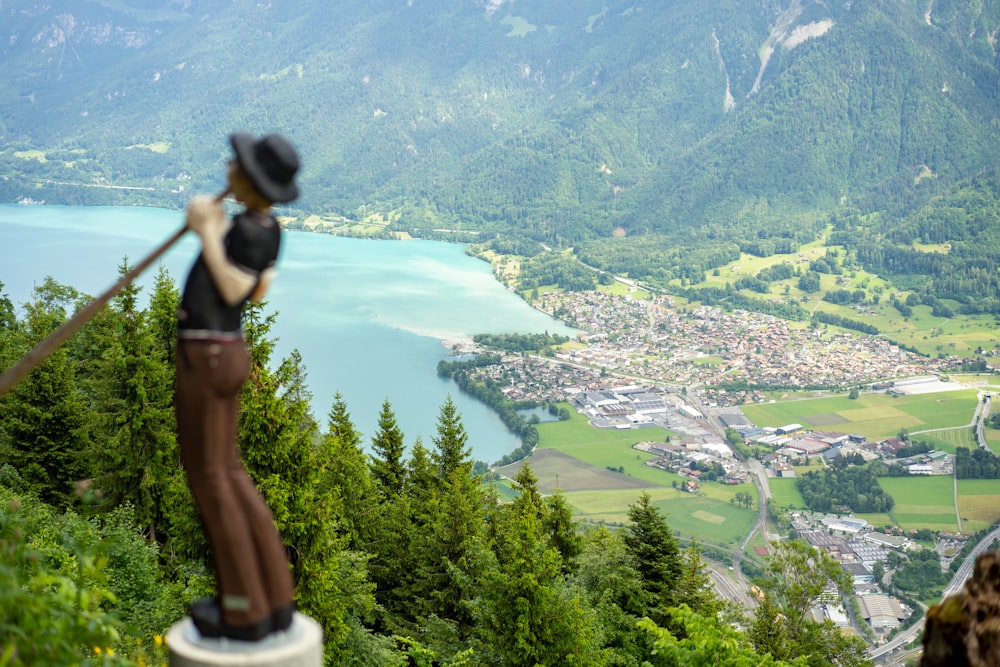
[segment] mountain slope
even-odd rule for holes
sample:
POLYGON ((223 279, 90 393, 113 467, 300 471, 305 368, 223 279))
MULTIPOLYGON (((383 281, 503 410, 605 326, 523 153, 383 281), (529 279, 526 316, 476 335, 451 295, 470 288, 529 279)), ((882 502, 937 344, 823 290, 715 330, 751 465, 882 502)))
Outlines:
POLYGON ((793 0, 635 2, 582 0, 530 3, 505 0, 347 0, 336 3, 235 3, 218 0, 115 0, 40 3, 8 0, 0 4, 0 131, 2 135, 0 198, 76 202, 137 200, 180 205, 191 190, 216 190, 228 150, 224 138, 232 129, 283 130, 300 146, 304 159, 302 208, 352 214, 362 206, 411 211, 416 225, 424 208, 440 219, 491 229, 512 230, 557 244, 608 237, 617 229, 631 235, 721 225, 749 235, 793 230, 839 206, 905 212, 990 166, 1000 141, 997 41, 1000 3, 815 1, 793 0), (149 192, 70 187, 58 183, 141 186, 149 192))

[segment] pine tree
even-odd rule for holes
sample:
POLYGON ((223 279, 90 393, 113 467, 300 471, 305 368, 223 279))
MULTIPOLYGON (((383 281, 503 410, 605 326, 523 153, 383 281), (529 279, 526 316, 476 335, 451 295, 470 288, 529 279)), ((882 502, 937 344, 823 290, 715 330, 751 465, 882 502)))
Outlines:
MULTIPOLYGON (((472 622, 463 603, 463 581, 474 574, 473 551, 483 531, 483 492, 478 479, 472 475, 472 464, 465 431, 450 396, 441 409, 437 426, 437 435, 434 439, 435 449, 429 456, 436 476, 428 490, 423 488, 428 472, 425 462, 417 461, 419 467, 411 468, 421 477, 413 479, 415 493, 414 515, 419 527, 417 553, 421 556, 415 568, 414 597, 418 618, 439 617, 454 623, 460 632, 467 632, 472 622)), ((423 452, 415 447, 414 456, 423 456, 423 452)))
POLYGON ((635 558, 625 545, 621 532, 613 532, 604 526, 596 526, 584 531, 582 552, 577 560, 578 568, 571 579, 585 591, 589 605, 596 611, 597 622, 603 633, 603 646, 609 656, 609 664, 622 665, 639 665, 649 657, 646 638, 638 631, 638 621, 645 615, 648 596, 643 586, 635 558))
POLYGON ((477 569, 481 572, 474 589, 473 615, 476 622, 475 634, 485 654, 495 663, 515 667, 567 664, 590 665, 598 663, 595 614, 586 603, 582 591, 567 585, 562 576, 562 558, 556 549, 550 546, 539 516, 543 504, 532 484, 534 477, 526 465, 518 474, 521 490, 519 498, 495 511, 495 536, 491 541, 492 553, 479 555, 480 564, 477 569))
MULTIPOLYGON (((180 302, 180 291, 164 265, 160 264, 156 275, 148 309, 149 317, 149 327, 158 348, 162 350, 168 367, 172 375, 174 366, 174 356, 177 338, 177 313, 180 302)), ((174 386, 171 380, 171 392, 174 386)))
MULTIPOLYGON (((107 348, 95 365, 102 439, 93 457, 100 467, 96 479, 98 485, 109 493, 115 505, 127 502, 134 506, 136 520, 151 539, 158 540, 158 530, 164 523, 165 513, 177 511, 166 506, 165 497, 172 478, 181 475, 173 412, 172 369, 168 367, 164 349, 158 345, 147 324, 146 315, 137 305, 140 289, 134 283, 125 287, 113 300, 109 320, 107 348)), ((121 276, 130 271, 126 261, 118 268, 121 276)))
MULTIPOLYGON (((89 439, 87 410, 76 384, 73 364, 67 345, 59 347, 0 400, 0 423, 9 440, 10 462, 17 471, 26 488, 47 503, 64 507, 72 503, 74 483, 89 477, 91 468, 86 456, 89 439)), ((19 356, 46 337, 65 320, 67 306, 78 294, 48 278, 35 292, 35 299, 26 306, 27 315, 24 330, 17 333, 12 348, 14 355, 19 356)))
POLYGON ((8 330, 12 329, 16 326, 17 322, 14 306, 9 297, 4 291, 4 283, 0 280, 0 330, 8 330))
POLYGON ((367 551, 372 531, 372 523, 377 516, 378 501, 369 468, 369 460, 361 446, 361 435, 353 423, 346 404, 341 395, 337 392, 328 417, 328 431, 323 437, 323 459, 321 463, 324 473, 321 483, 322 488, 330 488, 336 496, 339 509, 339 528, 346 537, 349 548, 359 551, 367 551))
POLYGON ((658 625, 665 626, 669 617, 667 609, 679 603, 678 589, 682 568, 678 541, 658 508, 652 504, 649 494, 643 491, 637 503, 629 506, 628 511, 630 523, 624 530, 624 543, 634 558, 647 595, 646 612, 658 625))
POLYGON ((436 428, 436 436, 432 439, 435 446, 431 459, 437 468, 437 472, 439 480, 447 480, 455 474, 466 477, 471 476, 472 472, 471 448, 467 446, 467 435, 452 398, 448 396, 440 411, 436 428))
POLYGON ((376 483, 383 493, 388 495, 397 496, 402 493, 405 479, 404 455, 405 449, 404 435, 399 426, 388 399, 385 399, 380 410, 376 435, 372 439, 372 474, 376 483))
POLYGON ((558 550, 562 558, 564 572, 568 573, 574 570, 576 566, 576 559, 582 553, 583 543, 579 528, 573 517, 573 511, 561 490, 557 488, 553 493, 545 499, 547 511, 543 519, 543 526, 547 534, 550 544, 558 550))
POLYGON ((412 446, 407 466, 405 490, 408 496, 421 503, 426 503, 437 487, 438 481, 431 453, 423 443, 422 439, 419 435, 412 446))
POLYGON ((244 312, 244 332, 251 358, 250 376, 242 390, 239 444, 248 472, 256 482, 273 513, 288 552, 296 583, 296 600, 300 608, 321 624, 328 648, 328 660, 336 661, 339 648, 348 636, 357 631, 358 619, 371 613, 374 601, 365 566, 365 557, 346 548, 346 540, 336 533, 341 520, 339 500, 330 485, 321 485, 323 468, 316 449, 317 427, 309 412, 309 394, 304 385, 305 375, 300 356, 295 352, 273 372, 268 368, 274 341, 268 335, 276 315, 263 316, 264 302, 246 305, 244 312))
POLYGON ((696 539, 681 555, 682 563, 682 569, 678 584, 677 598, 679 602, 685 604, 695 612, 706 617, 715 617, 722 607, 722 603, 715 593, 696 539))

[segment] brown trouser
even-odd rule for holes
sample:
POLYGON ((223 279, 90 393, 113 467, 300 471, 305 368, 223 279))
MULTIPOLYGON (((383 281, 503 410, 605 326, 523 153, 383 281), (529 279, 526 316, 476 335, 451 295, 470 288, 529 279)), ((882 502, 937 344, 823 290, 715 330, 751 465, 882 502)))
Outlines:
POLYGON ((249 359, 242 339, 222 342, 180 339, 176 355, 176 411, 181 458, 213 556, 220 602, 225 622, 234 625, 248 625, 257 622, 272 611, 290 603, 293 596, 293 583, 286 554, 269 509, 243 467, 237 449, 239 393, 249 371, 249 359))

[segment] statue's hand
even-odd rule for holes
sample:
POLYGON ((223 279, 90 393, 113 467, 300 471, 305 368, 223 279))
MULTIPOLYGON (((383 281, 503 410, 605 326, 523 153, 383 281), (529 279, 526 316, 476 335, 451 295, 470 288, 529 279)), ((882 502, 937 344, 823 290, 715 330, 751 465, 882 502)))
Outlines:
POLYGON ((199 235, 203 240, 210 237, 220 237, 226 230, 228 223, 223 205, 214 198, 206 195, 200 195, 193 198, 188 205, 186 213, 186 226, 199 235))

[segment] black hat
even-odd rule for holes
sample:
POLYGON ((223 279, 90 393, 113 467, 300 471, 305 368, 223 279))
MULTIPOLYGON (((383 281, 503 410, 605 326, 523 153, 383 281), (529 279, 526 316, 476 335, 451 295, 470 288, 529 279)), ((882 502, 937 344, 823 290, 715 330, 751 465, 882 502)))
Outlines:
POLYGON ((283 203, 292 201, 298 197, 298 190, 294 177, 299 168, 299 161, 295 150, 289 142, 278 134, 270 134, 258 140, 248 133, 240 132, 232 135, 230 141, 236 155, 237 162, 261 196, 273 203, 283 203))

